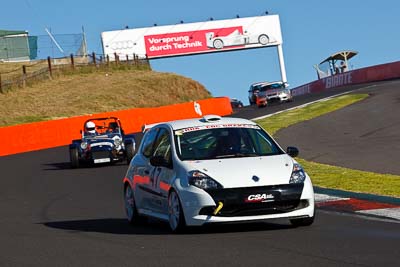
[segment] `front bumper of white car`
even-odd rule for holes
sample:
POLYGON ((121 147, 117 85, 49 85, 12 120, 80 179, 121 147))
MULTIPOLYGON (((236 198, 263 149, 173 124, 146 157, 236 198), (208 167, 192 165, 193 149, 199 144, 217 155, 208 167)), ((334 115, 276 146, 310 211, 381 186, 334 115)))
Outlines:
POLYGON ((314 216, 314 194, 312 185, 308 176, 303 184, 294 184, 267 186, 240 188, 224 189, 207 192, 201 189, 193 188, 187 190, 183 189, 180 193, 181 200, 185 216, 186 224, 194 226, 208 223, 227 222, 235 222, 259 220, 265 220, 279 218, 287 218, 310 217, 314 216))
POLYGON ((291 101, 292 100, 292 96, 290 94, 286 93, 280 93, 278 94, 279 93, 275 94, 267 95, 267 99, 270 101, 274 101, 274 100, 278 101, 283 102, 291 101))

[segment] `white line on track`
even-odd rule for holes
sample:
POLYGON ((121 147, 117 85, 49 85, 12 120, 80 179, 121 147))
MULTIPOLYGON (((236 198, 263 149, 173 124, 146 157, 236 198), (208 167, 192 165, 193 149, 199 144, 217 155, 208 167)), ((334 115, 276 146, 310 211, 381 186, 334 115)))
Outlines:
POLYGON ((343 198, 329 195, 325 194, 320 194, 316 193, 314 194, 315 200, 316 204, 317 203, 333 201, 344 200, 349 200, 349 198, 343 198))
POLYGON ((373 215, 385 217, 400 220, 400 208, 384 208, 386 209, 381 209, 365 210, 355 211, 358 213, 368 215, 373 215))
POLYGON ((283 110, 270 114, 258 117, 251 119, 252 120, 258 120, 273 116, 284 112, 293 110, 305 107, 312 104, 322 102, 327 101, 333 98, 337 97, 351 93, 361 90, 367 89, 369 88, 376 87, 376 85, 369 85, 371 86, 364 87, 350 91, 338 94, 328 97, 317 100, 301 105, 287 109, 283 110))

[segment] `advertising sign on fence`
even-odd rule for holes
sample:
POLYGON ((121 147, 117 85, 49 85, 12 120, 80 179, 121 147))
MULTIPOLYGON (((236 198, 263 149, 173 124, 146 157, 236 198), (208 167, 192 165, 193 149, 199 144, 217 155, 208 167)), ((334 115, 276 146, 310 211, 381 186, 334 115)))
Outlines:
POLYGON ((282 44, 282 37, 279 18, 278 14, 263 16, 231 19, 225 20, 212 20, 203 22, 191 23, 183 23, 172 25, 132 29, 126 29, 115 31, 102 32, 101 36, 103 45, 104 54, 109 55, 112 59, 115 53, 119 55, 130 55, 147 56, 149 58, 156 58, 205 53, 218 52, 229 50, 233 50, 266 47, 267 46, 276 46, 282 44))
POLYGON ((314 93, 319 93, 325 91, 333 90, 340 87, 371 82, 388 80, 391 79, 396 79, 400 78, 400 61, 389 63, 358 69, 335 75, 323 78, 301 86, 292 89, 292 95, 297 96, 314 93))
POLYGON ((80 132, 85 121, 91 118, 114 117, 118 117, 123 125, 125 133, 136 133, 142 131, 143 126, 166 121, 194 118, 199 118, 205 115, 214 114, 224 116, 232 114, 232 109, 229 97, 219 97, 172 105, 149 108, 138 108, 101 113, 46 121, 23 124, 4 127, 0 127, 0 140, 6 140, 9 136, 13 136, 13 142, 5 142, 0 147, 0 156, 8 155, 25 152, 67 145, 71 143, 73 139, 79 139, 81 136, 80 132))

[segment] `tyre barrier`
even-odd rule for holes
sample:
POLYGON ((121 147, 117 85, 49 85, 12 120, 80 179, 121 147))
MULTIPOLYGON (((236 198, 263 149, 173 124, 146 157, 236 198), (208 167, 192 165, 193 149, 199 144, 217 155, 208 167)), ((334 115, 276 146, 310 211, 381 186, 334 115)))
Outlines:
POLYGON ((389 63, 354 70, 331 76, 323 78, 301 86, 292 89, 292 95, 296 96, 313 93, 317 93, 334 89, 339 87, 360 84, 371 82, 388 80, 393 79, 400 78, 400 61, 389 63))
POLYGON ((80 132, 83 128, 83 123, 90 118, 115 116, 119 118, 126 133, 133 133, 142 131, 142 125, 174 120, 201 117, 208 114, 214 114, 223 116, 232 114, 232 109, 229 97, 220 97, 173 105, 150 108, 138 108, 119 111, 101 113, 47 121, 23 124, 12 126, 0 127, 0 139, 3 140, 0 150, 0 156, 8 155, 62 146, 70 144, 72 140, 81 138, 80 132))

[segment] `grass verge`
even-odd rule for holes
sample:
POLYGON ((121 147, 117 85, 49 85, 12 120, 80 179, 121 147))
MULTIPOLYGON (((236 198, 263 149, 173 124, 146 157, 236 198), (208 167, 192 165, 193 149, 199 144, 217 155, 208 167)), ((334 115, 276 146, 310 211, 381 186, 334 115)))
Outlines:
MULTIPOLYGON (((315 186, 364 193, 375 194, 389 196, 400 197, 400 176, 385 174, 380 174, 339 167, 313 162, 298 158, 298 162, 304 167, 311 177, 315 186)), ((305 107, 285 112, 263 119, 256 121, 273 136, 279 130, 294 124, 315 118, 322 115, 329 113, 365 99, 369 95, 363 94, 345 95, 322 102, 315 103, 305 107)))
POLYGON ((119 70, 111 69, 102 69, 96 70, 85 68, 76 73, 62 75, 52 80, 45 80, 32 86, 16 90, 12 90, 0 95, 0 127, 32 122, 105 112, 135 108, 155 107, 193 101, 212 97, 205 87, 194 80, 171 73, 162 73, 149 70, 124 69, 122 65, 119 70))

